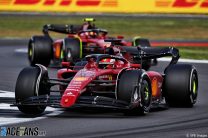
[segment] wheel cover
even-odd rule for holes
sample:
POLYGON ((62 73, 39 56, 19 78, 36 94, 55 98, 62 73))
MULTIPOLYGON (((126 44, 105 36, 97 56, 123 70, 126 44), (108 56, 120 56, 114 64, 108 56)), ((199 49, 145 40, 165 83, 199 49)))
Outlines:
POLYGON ((141 104, 145 111, 148 112, 149 110, 149 109, 151 102, 151 92, 149 84, 146 80, 143 82, 143 93, 141 93, 141 104))
POLYGON ((32 63, 34 59, 34 44, 35 43, 31 42, 31 45, 28 50, 30 51, 28 51, 29 59, 32 63))
POLYGON ((62 48, 61 53, 60 59, 63 59, 64 57, 64 52, 62 48))
POLYGON ((192 103, 194 104, 196 102, 197 96, 198 84, 197 77, 195 73, 192 74, 191 85, 191 89, 190 98, 192 103))
POLYGON ((32 57, 32 56, 33 51, 31 47, 29 50, 29 56, 32 57))
POLYGON ((145 82, 144 85, 144 92, 142 100, 143 98, 143 106, 149 106, 150 97, 150 93, 149 86, 147 82, 145 82))
POLYGON ((147 101, 149 98, 149 90, 147 85, 145 88, 144 94, 145 93, 144 99, 147 101))
POLYGON ((193 80, 193 86, 192 87, 194 95, 195 94, 197 94, 197 87, 196 80, 193 80))

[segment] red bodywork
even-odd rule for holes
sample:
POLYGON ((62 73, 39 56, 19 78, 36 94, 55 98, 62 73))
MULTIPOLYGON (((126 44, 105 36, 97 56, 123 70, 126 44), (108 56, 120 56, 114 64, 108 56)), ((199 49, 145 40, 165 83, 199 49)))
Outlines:
MULTIPOLYGON (((76 74, 68 85, 63 94, 61 100, 61 106, 65 108, 73 106, 76 102, 80 95, 81 95, 88 92, 87 88, 87 85, 97 79, 114 80, 115 85, 116 87, 117 77, 122 70, 127 69, 140 69, 140 65, 138 64, 132 64, 129 62, 125 60, 125 62, 118 62, 113 65, 118 64, 113 68, 109 67, 105 69, 100 69, 96 63, 97 62, 90 61, 86 64, 84 68, 78 71, 75 71, 70 69, 64 68, 65 69, 60 69, 57 74, 59 79, 63 79, 64 74, 70 74, 72 75, 76 74)), ((146 72, 151 81, 152 91, 152 100, 160 100, 161 96, 161 89, 163 81, 163 76, 160 74, 156 72, 152 71, 148 71, 146 72)), ((114 90, 116 94, 116 90, 114 88, 114 90)))
MULTIPOLYGON (((101 34, 93 35, 88 32, 82 32, 84 33, 79 33, 75 35, 71 34, 68 35, 68 38, 79 38, 82 43, 83 49, 83 57, 89 54, 90 54, 96 53, 105 54, 105 52, 106 48, 112 46, 108 43, 104 42, 105 39, 108 39, 113 37, 109 37, 105 34, 101 34), (94 46, 94 48, 90 48, 93 46, 94 46)), ((59 59, 63 58, 61 56, 62 47, 63 43, 63 39, 57 39, 53 44, 54 57, 55 59, 59 59)), ((116 38, 121 39, 122 39, 121 43, 118 44, 121 46, 132 46, 132 42, 126 41, 123 36, 119 36, 116 38)), ((111 47, 114 49, 115 53, 119 53, 120 51, 121 50, 116 47, 111 47)))

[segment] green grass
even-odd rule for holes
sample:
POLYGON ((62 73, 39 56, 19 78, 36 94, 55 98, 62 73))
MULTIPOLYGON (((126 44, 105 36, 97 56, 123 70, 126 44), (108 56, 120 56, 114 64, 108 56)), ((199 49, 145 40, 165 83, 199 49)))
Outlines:
MULTIPOLYGON (((139 35, 151 39, 208 39, 208 20, 198 19, 164 19, 152 18, 154 19, 146 18, 139 18, 107 17, 96 17, 96 24, 98 27, 107 29, 112 36, 120 35, 121 34, 128 38, 132 38, 134 36, 139 35)), ((2 18, 0 14, 0 33, 0 37, 28 37, 35 34, 41 34, 42 26, 45 24, 82 24, 83 17, 77 16, 79 17, 53 16, 2 16, 2 18)))
MULTIPOLYGON (((123 35, 127 39, 131 38, 135 36, 141 36, 145 38, 154 39, 201 39, 205 40, 208 39, 208 20, 204 19, 177 19, 167 18, 169 19, 161 18, 139 18, 109 17, 102 17, 96 16, 96 26, 109 30, 109 35, 112 36, 123 35)), ((0 38, 9 37, 17 37, 28 38, 34 35, 38 35, 42 34, 42 26, 45 24, 82 24, 82 19, 85 17, 77 16, 28 16, 0 16, 0 38)), ((204 59, 208 59, 208 48, 186 48, 182 47, 184 48, 180 48, 181 58, 204 59)), ((63 37, 63 35, 53 33, 53 37, 63 37)))
POLYGON ((208 60, 208 46, 207 48, 205 47, 200 48, 194 47, 178 47, 178 48, 180 52, 181 58, 197 59, 204 59, 208 60))

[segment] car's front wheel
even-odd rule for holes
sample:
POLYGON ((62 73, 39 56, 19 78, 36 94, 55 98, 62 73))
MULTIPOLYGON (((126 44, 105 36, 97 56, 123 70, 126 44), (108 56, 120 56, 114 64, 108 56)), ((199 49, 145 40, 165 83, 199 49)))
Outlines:
POLYGON ((138 115, 136 114, 142 115, 148 112, 149 112, 150 107, 151 103, 151 96, 152 98, 151 89, 151 84, 148 76, 141 70, 127 70, 123 72, 119 75, 119 76, 117 84, 117 91, 116 95, 118 100, 126 101, 128 103, 133 107, 129 110, 125 111, 125 114, 130 115, 138 115))
POLYGON ((45 111, 46 105, 31 105, 34 103, 25 104, 24 102, 25 100, 29 100, 29 98, 42 95, 49 95, 50 91, 50 89, 47 85, 48 76, 48 72, 47 71, 43 66, 39 65, 40 66, 28 67, 24 68, 20 73, 17 80, 15 90, 15 96, 16 102, 20 111, 26 114, 32 114, 37 115, 35 114, 40 114, 45 111))

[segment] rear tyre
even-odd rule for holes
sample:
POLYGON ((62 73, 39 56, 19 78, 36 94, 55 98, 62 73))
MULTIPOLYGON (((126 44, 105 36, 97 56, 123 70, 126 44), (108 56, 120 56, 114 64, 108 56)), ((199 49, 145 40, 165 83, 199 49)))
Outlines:
POLYGON ((74 63, 78 60, 82 58, 82 45, 79 39, 77 38, 65 38, 63 41, 64 58, 64 61, 68 61, 74 63))
POLYGON ((29 40, 28 49, 28 57, 30 64, 30 65, 34 66, 36 64, 41 64, 45 66, 48 66, 49 65, 51 60, 53 56, 52 41, 48 36, 34 36, 29 40))
POLYGON ((165 79, 164 88, 166 101, 170 106, 185 107, 191 107, 196 103, 198 92, 198 78, 197 71, 194 66, 185 64, 175 64, 177 65, 173 65, 168 68, 165 73, 165 79))
POLYGON ((118 100, 126 101, 129 105, 133 106, 132 107, 124 113, 127 115, 142 115, 149 111, 151 103, 151 85, 149 79, 149 77, 141 70, 126 70, 119 75, 119 80, 117 83, 117 91, 116 95, 118 100))
MULTIPOLYGON (((15 95, 16 103, 21 103, 25 100, 31 97, 43 95, 49 95, 50 91, 50 89, 47 85, 48 76, 48 72, 47 71, 43 66, 39 65, 39 68, 38 66, 32 67, 27 67, 22 70, 19 75, 17 81, 15 91, 15 95)), ((45 111, 46 106, 44 105, 24 105, 24 102, 23 105, 18 105, 19 110, 24 113, 27 114, 32 114, 37 115, 35 114, 40 114, 45 111)))

